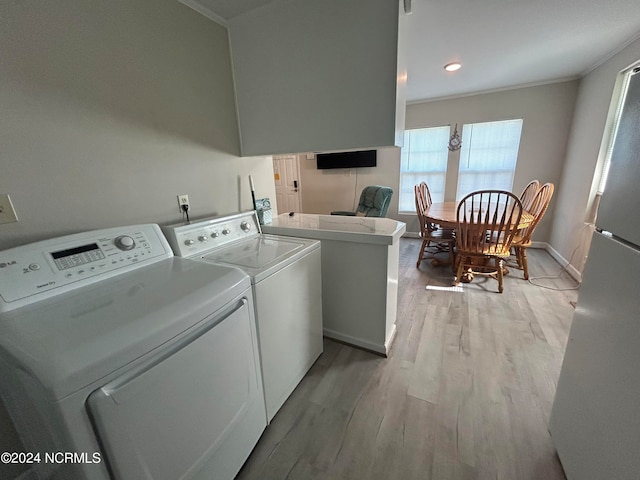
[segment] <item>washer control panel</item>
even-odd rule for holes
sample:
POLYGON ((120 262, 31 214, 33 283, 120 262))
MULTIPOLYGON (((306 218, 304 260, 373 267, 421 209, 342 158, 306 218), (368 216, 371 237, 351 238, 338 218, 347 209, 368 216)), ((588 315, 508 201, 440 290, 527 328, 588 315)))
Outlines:
POLYGON ((0 252, 0 312, 9 310, 137 268, 142 265, 174 256, 157 224, 113 228, 81 233, 25 245, 0 252))
POLYGON ((259 235, 261 232, 256 211, 250 211, 229 216, 195 221, 188 224, 178 224, 161 227, 176 256, 186 257, 194 256, 218 247, 243 239, 259 235))

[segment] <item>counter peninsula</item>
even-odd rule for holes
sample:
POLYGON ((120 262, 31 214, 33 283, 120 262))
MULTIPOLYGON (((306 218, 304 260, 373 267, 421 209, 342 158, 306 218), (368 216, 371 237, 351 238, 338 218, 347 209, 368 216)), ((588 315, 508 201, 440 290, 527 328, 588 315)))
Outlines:
POLYGON ((395 334, 399 261, 399 239, 406 230, 406 224, 386 218, 336 216, 296 213, 292 216, 284 213, 273 219, 272 223, 261 227, 264 233, 321 240, 323 315, 323 332, 325 336, 387 356, 395 334))

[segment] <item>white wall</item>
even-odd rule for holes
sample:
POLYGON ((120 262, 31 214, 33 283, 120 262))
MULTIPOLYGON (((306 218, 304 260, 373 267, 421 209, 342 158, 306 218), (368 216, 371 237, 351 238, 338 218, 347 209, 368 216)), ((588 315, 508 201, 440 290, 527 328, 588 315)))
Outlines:
POLYGON ((570 261, 573 268, 578 272, 582 273, 590 244, 592 230, 585 227, 585 222, 590 216, 604 158, 603 137, 612 114, 612 99, 619 72, 640 60, 640 40, 636 40, 583 78, 580 83, 576 107, 569 139, 562 181, 556 197, 556 210, 550 243, 565 260, 570 261))
MULTIPOLYGON (((536 178, 544 182, 560 183, 567 139, 573 114, 578 82, 570 81, 546 85, 437 101, 411 104, 407 106, 406 128, 432 127, 458 123, 459 131, 463 123, 469 123, 519 118, 524 118, 523 128, 513 190, 520 193, 530 180, 536 178)), ((419 232, 419 227, 416 215, 398 214, 400 148, 378 149, 378 166, 374 168, 363 168, 350 170, 315 170, 315 161, 300 158, 301 167, 303 211, 309 213, 328 213, 332 210, 344 210, 352 207, 355 195, 356 201, 363 186, 374 184, 386 185, 393 188, 395 193, 387 216, 406 222, 408 232, 419 232), (354 178, 357 171, 357 186, 354 178)), ((534 241, 549 241, 555 200, 553 200, 548 212, 534 234, 534 241)), ((450 155, 449 168, 458 168, 454 156, 450 155)))
POLYGON ((308 160, 304 154, 298 156, 300 167, 302 202, 302 209, 304 213, 328 214, 332 211, 355 211, 362 189, 369 185, 381 185, 390 187, 395 191, 389 207, 388 217, 393 217, 392 212, 398 212, 398 197, 400 148, 395 147, 377 148, 377 167, 317 170, 315 157, 308 160))
POLYGON ((79 2, 72 0, 49 2, 26 0, 18 2, 2 2, 0 9, 1 78, 0 95, 0 193, 10 193, 19 218, 19 223, 0 225, 0 249, 45 238, 90 229, 143 222, 169 223, 181 220, 175 195, 189 193, 193 216, 224 214, 252 207, 247 176, 252 173, 259 195, 275 198, 271 157, 240 158, 237 123, 227 30, 174 0, 114 0, 107 2, 79 2))

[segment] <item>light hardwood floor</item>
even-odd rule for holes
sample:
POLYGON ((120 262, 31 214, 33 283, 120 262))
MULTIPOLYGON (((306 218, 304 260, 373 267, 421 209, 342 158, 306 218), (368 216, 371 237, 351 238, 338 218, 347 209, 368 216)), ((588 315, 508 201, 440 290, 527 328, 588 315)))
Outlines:
MULTIPOLYGON (((504 279, 504 294, 497 294, 497 281, 485 278, 461 286, 461 291, 430 289, 424 287, 450 287, 453 277, 450 267, 435 267, 425 260, 417 270, 415 264, 420 241, 402 238, 401 248, 397 335, 388 359, 325 339, 324 352, 273 420, 237 478, 243 480, 309 479, 336 480, 358 479, 445 480, 560 480, 565 478, 546 429, 573 312, 571 301, 577 300, 577 291, 553 291, 534 286, 522 279, 522 272, 514 270, 504 279)), ((562 269, 545 251, 529 249, 530 276, 554 275, 562 269)), ((576 285, 564 272, 559 280, 539 280, 548 286, 568 287, 576 285)))

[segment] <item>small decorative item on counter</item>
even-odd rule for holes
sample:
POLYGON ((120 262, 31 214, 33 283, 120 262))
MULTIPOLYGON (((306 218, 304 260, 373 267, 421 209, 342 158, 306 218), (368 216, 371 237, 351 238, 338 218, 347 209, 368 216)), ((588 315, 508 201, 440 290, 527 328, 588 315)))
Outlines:
POLYGON ((259 224, 263 225, 272 223, 272 214, 270 202, 269 198, 265 198, 261 199, 256 199, 255 203, 256 205, 256 211, 258 216, 259 224))

